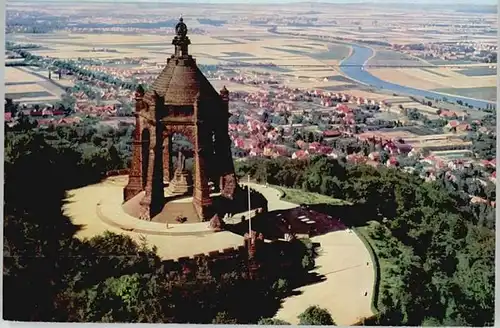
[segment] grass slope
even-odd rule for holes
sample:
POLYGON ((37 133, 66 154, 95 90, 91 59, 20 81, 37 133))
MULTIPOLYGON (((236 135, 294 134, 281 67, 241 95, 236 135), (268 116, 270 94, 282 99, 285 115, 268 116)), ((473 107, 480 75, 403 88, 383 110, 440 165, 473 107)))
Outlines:
POLYGON ((277 186, 272 186, 284 193, 282 199, 289 202, 297 204, 304 204, 309 205, 320 204, 339 205, 350 204, 346 201, 315 193, 306 192, 299 189, 295 189, 277 186))

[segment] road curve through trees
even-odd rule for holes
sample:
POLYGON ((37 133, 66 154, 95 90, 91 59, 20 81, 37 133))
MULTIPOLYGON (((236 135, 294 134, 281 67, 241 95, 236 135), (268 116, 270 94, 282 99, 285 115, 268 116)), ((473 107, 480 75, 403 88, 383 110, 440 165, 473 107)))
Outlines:
MULTIPOLYGON (((314 271, 319 275, 323 275, 326 279, 318 283, 301 287, 296 290, 297 295, 285 299, 275 317, 294 324, 298 323, 298 315, 311 305, 317 305, 328 310, 331 314, 337 325, 351 325, 363 318, 372 316, 371 305, 375 277, 369 252, 355 233, 346 230, 333 232, 312 238, 313 242, 320 243, 320 253, 316 260, 317 266, 314 271)), ((96 212, 96 205, 107 197, 121 196, 123 186, 126 182, 126 178, 114 181, 109 179, 100 183, 69 191, 66 204, 63 209, 65 214, 72 219, 73 224, 82 225, 82 229, 76 234, 80 238, 89 238, 107 231, 128 235, 139 242, 143 236, 150 245, 156 245, 158 249, 158 255, 164 259, 171 259, 244 244, 242 237, 229 232, 222 232, 201 236, 184 236, 142 235, 137 233, 125 231, 108 225, 99 218, 96 212)), ((250 187, 262 193, 268 201, 269 211, 289 209, 298 205, 281 200, 281 192, 274 188, 251 183, 250 187)))
MULTIPOLYGON (((352 325, 373 315, 371 304, 375 279, 372 261, 369 253, 364 244, 355 233, 348 230, 331 232, 327 234, 311 238, 313 242, 320 243, 320 250, 319 255, 316 259, 316 267, 313 271, 327 279, 317 283, 297 288, 298 295, 289 297, 284 300, 281 308, 275 317, 293 324, 298 324, 298 315, 311 305, 317 305, 328 310, 337 325, 352 325)), ((257 184, 252 183, 248 185, 264 195, 268 201, 268 211, 280 210, 298 207, 295 204, 281 200, 281 193, 276 189, 257 184)))

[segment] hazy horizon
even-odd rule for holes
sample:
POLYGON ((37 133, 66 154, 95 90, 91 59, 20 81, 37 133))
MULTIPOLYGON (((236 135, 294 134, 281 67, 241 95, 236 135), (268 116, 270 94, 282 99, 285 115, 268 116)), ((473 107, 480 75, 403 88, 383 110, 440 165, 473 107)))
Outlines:
MULTIPOLYGON (((476 5, 485 6, 497 6, 497 1, 493 0, 475 0, 475 3, 473 4, 466 0, 443 0, 438 3, 432 0, 403 0, 399 1, 391 0, 314 0, 305 1, 301 0, 185 0, 181 1, 177 0, 171 1, 173 0, 88 0, 85 2, 99 2, 134 3, 172 3, 181 4, 192 3, 215 4, 227 3, 244 4, 248 4, 257 3, 261 4, 266 3, 272 4, 291 3, 301 3, 306 4, 310 3, 325 4, 403 4, 401 3, 420 5, 433 5, 437 6, 450 5, 467 5, 472 6, 476 5)), ((76 0, 30 0, 26 1, 22 0, 10 0, 7 2, 27 2, 31 3, 38 2, 80 2, 76 0)))

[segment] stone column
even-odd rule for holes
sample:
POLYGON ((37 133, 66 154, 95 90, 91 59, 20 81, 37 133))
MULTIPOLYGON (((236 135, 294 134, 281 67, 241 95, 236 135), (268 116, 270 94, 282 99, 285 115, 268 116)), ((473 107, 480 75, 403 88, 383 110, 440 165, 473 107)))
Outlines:
POLYGON ((155 151, 154 147, 150 146, 148 160, 148 168, 146 185, 145 190, 145 195, 140 202, 141 208, 140 219, 145 220, 151 220, 151 204, 152 200, 153 182, 154 177, 155 159, 155 151))
POLYGON ((222 196, 229 199, 233 199, 237 186, 237 180, 234 171, 234 167, 232 159, 231 146, 231 142, 229 138, 228 124, 228 120, 230 116, 229 109, 229 92, 225 86, 220 91, 220 95, 222 102, 222 106, 221 110, 222 116, 220 123, 217 127, 216 134, 216 154, 218 163, 221 163, 220 189, 222 196))
MULTIPOLYGON (((143 187, 142 174, 142 146, 143 142, 139 139, 141 138, 140 131, 139 119, 136 118, 136 129, 134 132, 134 138, 132 146, 132 156, 129 174, 129 178, 127 186, 124 189, 124 202, 128 201, 142 191, 143 187)), ((137 118, 139 116, 135 113, 137 118)))
POLYGON ((135 124, 135 128, 133 136, 132 153, 132 157, 129 175, 129 180, 127 186, 123 189, 124 197, 124 203, 138 194, 143 190, 142 171, 142 151, 143 143, 141 133, 141 123, 139 113, 144 109, 146 105, 143 99, 144 95, 144 90, 140 85, 135 92, 135 124))
POLYGON ((171 168, 172 168, 171 162, 172 144, 171 135, 168 135, 164 137, 163 144, 163 178, 164 183, 166 183, 170 181, 172 177, 172 172, 171 168))
POLYGON ((210 198, 210 192, 208 184, 208 180, 206 175, 205 168, 206 148, 203 147, 203 140, 207 140, 203 130, 197 129, 194 148, 195 150, 194 158, 195 162, 195 172, 193 194, 193 204, 200 220, 208 220, 210 213, 209 213, 212 202, 210 198))

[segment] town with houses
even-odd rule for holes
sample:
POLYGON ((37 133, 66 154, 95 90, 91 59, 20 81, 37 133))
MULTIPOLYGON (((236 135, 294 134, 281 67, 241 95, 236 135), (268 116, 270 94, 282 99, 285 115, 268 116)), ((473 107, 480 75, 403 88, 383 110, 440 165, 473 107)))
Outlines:
POLYGON ((282 2, 240 3, 140 1, 44 1, 18 0, 7 3, 5 54, 5 104, 4 295, 4 320, 38 322, 108 322, 330 326, 494 326, 497 93, 497 6, 453 3, 385 2, 282 2))
MULTIPOLYGON (((251 86, 253 91, 235 91, 230 93, 230 118, 229 131, 233 146, 233 155, 236 160, 244 160, 249 157, 288 157, 294 159, 307 159, 319 154, 335 158, 344 158, 348 162, 375 166, 382 165, 417 173, 427 180, 435 180, 437 171, 448 170, 452 172, 474 165, 483 168, 491 182, 496 183, 496 159, 477 159, 471 149, 473 143, 465 138, 469 132, 474 131, 488 135, 496 134, 492 126, 483 126, 481 119, 476 119, 465 109, 444 109, 428 100, 420 100, 403 96, 387 95, 386 99, 370 99, 345 93, 320 90, 307 90, 287 87, 283 78, 275 77, 269 73, 245 72, 213 66, 205 67, 207 77, 216 85, 232 85, 242 87, 251 86), (425 126, 425 120, 439 124, 431 128, 425 126), (412 119, 408 112, 416 113, 420 120, 412 119), (412 130, 426 131, 412 134, 412 130)), ((73 108, 62 110, 48 104, 19 104, 21 108, 16 117, 6 111, 5 118, 6 124, 15 125, 18 115, 25 115, 37 120, 39 126, 52 126, 80 123, 84 117, 98 118, 103 124, 115 127, 134 124, 133 111, 134 90, 109 84, 102 79, 87 77, 76 79, 70 70, 61 69, 64 73, 63 79, 75 79, 75 86, 68 91, 66 98, 73 98, 73 108)), ((151 72, 162 67, 152 67, 139 60, 144 69, 126 69, 95 65, 79 65, 82 69, 94 71, 123 80, 133 77, 136 82, 148 85, 156 74, 151 72)), ((489 203, 486 199, 474 196, 471 201, 489 203)), ((125 59, 120 64, 129 63, 125 59)), ((54 72, 54 80, 59 79, 54 72)))

